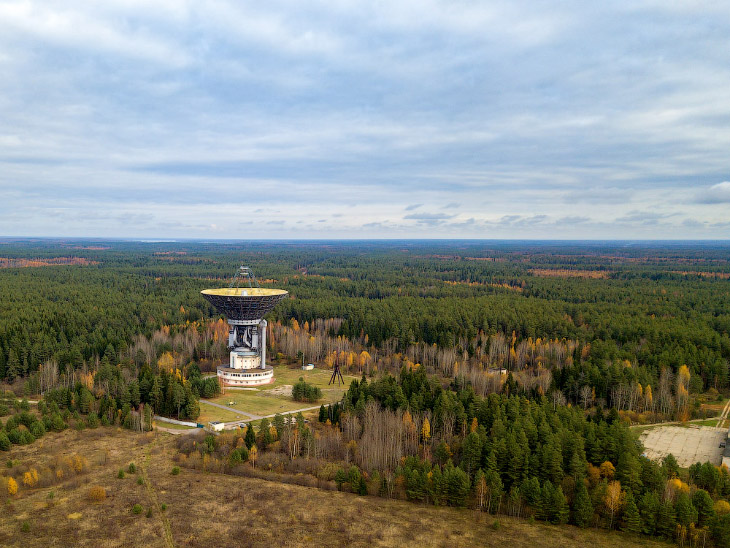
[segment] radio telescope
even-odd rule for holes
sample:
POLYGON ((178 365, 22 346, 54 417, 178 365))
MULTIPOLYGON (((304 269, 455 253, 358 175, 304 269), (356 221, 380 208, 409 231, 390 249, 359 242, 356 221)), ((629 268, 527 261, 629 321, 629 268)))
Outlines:
POLYGON ((217 375, 222 386, 254 386, 273 382, 273 368, 266 365, 266 330, 267 322, 262 317, 289 294, 286 290, 261 288, 249 267, 241 266, 229 288, 211 289, 202 290, 201 294, 221 313, 225 315, 230 326, 228 342, 230 353, 228 366, 222 365, 217 368, 217 375))

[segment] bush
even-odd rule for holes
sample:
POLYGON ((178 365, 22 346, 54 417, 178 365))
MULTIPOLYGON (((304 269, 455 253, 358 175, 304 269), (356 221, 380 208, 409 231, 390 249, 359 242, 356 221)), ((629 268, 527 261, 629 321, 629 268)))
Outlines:
POLYGON ((130 463, 127 470, 130 474, 136 473, 136 467, 134 463, 130 463))
POLYGON ((137 484, 139 485, 143 485, 144 483, 144 481, 142 477, 140 476, 138 476, 137 480, 137 484))
POLYGON ((304 402, 315 402, 320 399, 322 396, 321 390, 317 387, 308 383, 301 377, 300 377, 298 382, 292 387, 292 396, 295 401, 304 402))
POLYGON ((164 511, 167 509, 167 505, 164 503, 162 503, 161 506, 161 510, 164 511))
POLYGON ((180 471, 180 469, 178 466, 174 466, 171 472, 173 476, 179 475, 180 471))
POLYGON ((0 450, 2 451, 6 451, 10 450, 11 446, 11 444, 10 440, 7 435, 4 431, 0 431, 0 450))
POLYGON ((137 515, 142 513, 143 508, 142 505, 138 504, 135 504, 132 508, 132 513, 137 515))
POLYGON ((30 525, 28 521, 24 521, 22 524, 21 528, 22 532, 27 533, 30 531, 30 525))
POLYGON ((120 469, 118 472, 117 478, 120 479, 124 479, 125 475, 125 473, 123 469, 120 469))
POLYGON ((148 508, 146 515, 147 518, 151 518, 153 516, 152 507, 148 508))
POLYGON ((498 520, 496 520, 492 523, 491 528, 496 531, 500 529, 500 524, 498 520))
POLYGON ((89 489, 88 496, 89 500, 93 502, 103 502, 106 498, 106 492, 104 488, 100 486, 94 486, 89 489))
POLYGON ((98 416, 94 413, 92 411, 87 417, 87 425, 88 427, 93 429, 98 427, 100 423, 98 416))
POLYGON ((43 422, 39 421, 35 421, 30 427, 30 432, 36 439, 42 437, 46 432, 43 422))

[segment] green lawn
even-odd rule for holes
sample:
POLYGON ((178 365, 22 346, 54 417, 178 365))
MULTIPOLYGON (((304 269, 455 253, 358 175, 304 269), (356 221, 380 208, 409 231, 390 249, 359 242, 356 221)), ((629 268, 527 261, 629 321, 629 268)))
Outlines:
MULTIPOLYGON (((338 401, 342 398, 351 381, 358 377, 342 375, 345 380, 345 385, 327 385, 331 375, 331 371, 320 369, 305 371, 284 366, 274 366, 275 381, 271 384, 261 387, 256 390, 226 390, 225 394, 208 400, 215 403, 228 406, 232 402, 230 408, 260 416, 271 415, 338 401), (315 403, 301 402, 295 402, 290 396, 278 395, 271 392, 275 388, 296 383, 301 376, 305 381, 318 387, 322 390, 322 398, 315 403)), ((201 417, 205 417, 205 421, 218 420, 229 422, 245 418, 228 411, 207 406, 203 403, 201 407, 201 417)))
MULTIPOLYGON (((242 420, 246 420, 246 417, 230 411, 206 405, 203 403, 200 404, 200 415, 196 421, 204 425, 211 421, 232 422, 242 420)), ((222 404, 222 401, 210 400, 222 404)))
MULTIPOLYGON (((293 369, 286 366, 274 366, 274 383, 261 388, 264 390, 283 385, 293 385, 302 377, 307 382, 321 388, 328 388, 328 382, 332 375, 332 371, 330 370, 316 368, 310 371, 305 371, 300 368, 293 369)), ((348 388, 352 380, 358 380, 359 377, 342 374, 345 382, 344 389, 348 388)), ((329 389, 333 386, 329 384, 329 389)))

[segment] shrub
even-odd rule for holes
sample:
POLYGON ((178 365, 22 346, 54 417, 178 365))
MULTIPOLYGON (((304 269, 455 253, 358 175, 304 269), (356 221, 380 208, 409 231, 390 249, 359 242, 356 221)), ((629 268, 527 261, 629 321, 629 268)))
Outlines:
POLYGON ((130 473, 136 473, 136 467, 134 463, 130 463, 127 470, 129 474, 130 473))
POLYGON ((87 416, 87 425, 88 427, 93 429, 98 427, 100 422, 98 416, 93 412, 87 416))
POLYGON ((93 502, 103 502, 106 498, 106 492, 104 488, 100 486, 94 486, 89 489, 88 496, 89 500, 93 502))
POLYGON ((496 520, 492 523, 491 528, 496 531, 500 529, 500 524, 498 520, 496 520))
POLYGON ((179 475, 180 471, 180 469, 178 466, 174 466, 171 471, 172 475, 179 475))
POLYGON ((321 398, 322 396, 321 390, 317 387, 308 383, 301 377, 299 380, 292 388, 292 396, 295 401, 306 402, 315 402, 321 398))
POLYGON ((22 524, 21 528, 22 532, 27 533, 30 531, 30 525, 28 521, 24 521, 22 524))
POLYGON ((147 518, 151 518, 153 514, 151 506, 150 508, 148 508, 146 515, 147 518))
POLYGON ((16 495, 18 491, 18 485, 14 478, 10 477, 8 480, 7 487, 8 493, 11 497, 12 496, 16 495))
POLYGON ((117 478, 119 479, 123 479, 125 477, 125 473, 123 469, 120 469, 118 472, 117 478))
POLYGON ((164 511, 167 509, 167 505, 164 503, 162 504, 161 505, 161 510, 164 511))
POLYGON ((135 504, 132 508, 132 513, 137 515, 142 513, 143 508, 142 505, 138 504, 135 504))
POLYGON ((138 476, 137 480, 137 484, 139 485, 143 485, 144 483, 144 481, 142 477, 140 476, 138 476))
POLYGON ((11 447, 11 443, 7 435, 4 431, 0 431, 0 450, 4 451, 8 451, 11 447))
POLYGON ((46 432, 44 424, 40 421, 35 421, 30 427, 30 432, 36 439, 42 437, 46 432))

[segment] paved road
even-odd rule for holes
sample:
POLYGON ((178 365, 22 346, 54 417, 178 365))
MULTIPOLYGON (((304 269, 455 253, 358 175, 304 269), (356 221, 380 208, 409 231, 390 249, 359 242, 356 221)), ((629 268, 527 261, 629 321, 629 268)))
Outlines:
POLYGON ((186 429, 180 429, 170 428, 162 426, 159 423, 154 426, 156 430, 172 434, 173 435, 186 435, 198 432, 203 429, 195 428, 191 427, 186 429))
MULTIPOLYGON (((285 415, 296 414, 300 412, 304 412, 312 410, 320 409, 320 406, 315 406, 311 407, 303 408, 292 411, 277 413, 281 415, 285 415)), ((243 421, 234 421, 225 423, 225 427, 233 427, 238 425, 243 421)), ((258 419, 267 418, 272 418, 276 416, 276 414, 271 414, 264 417, 258 417, 258 419)))

